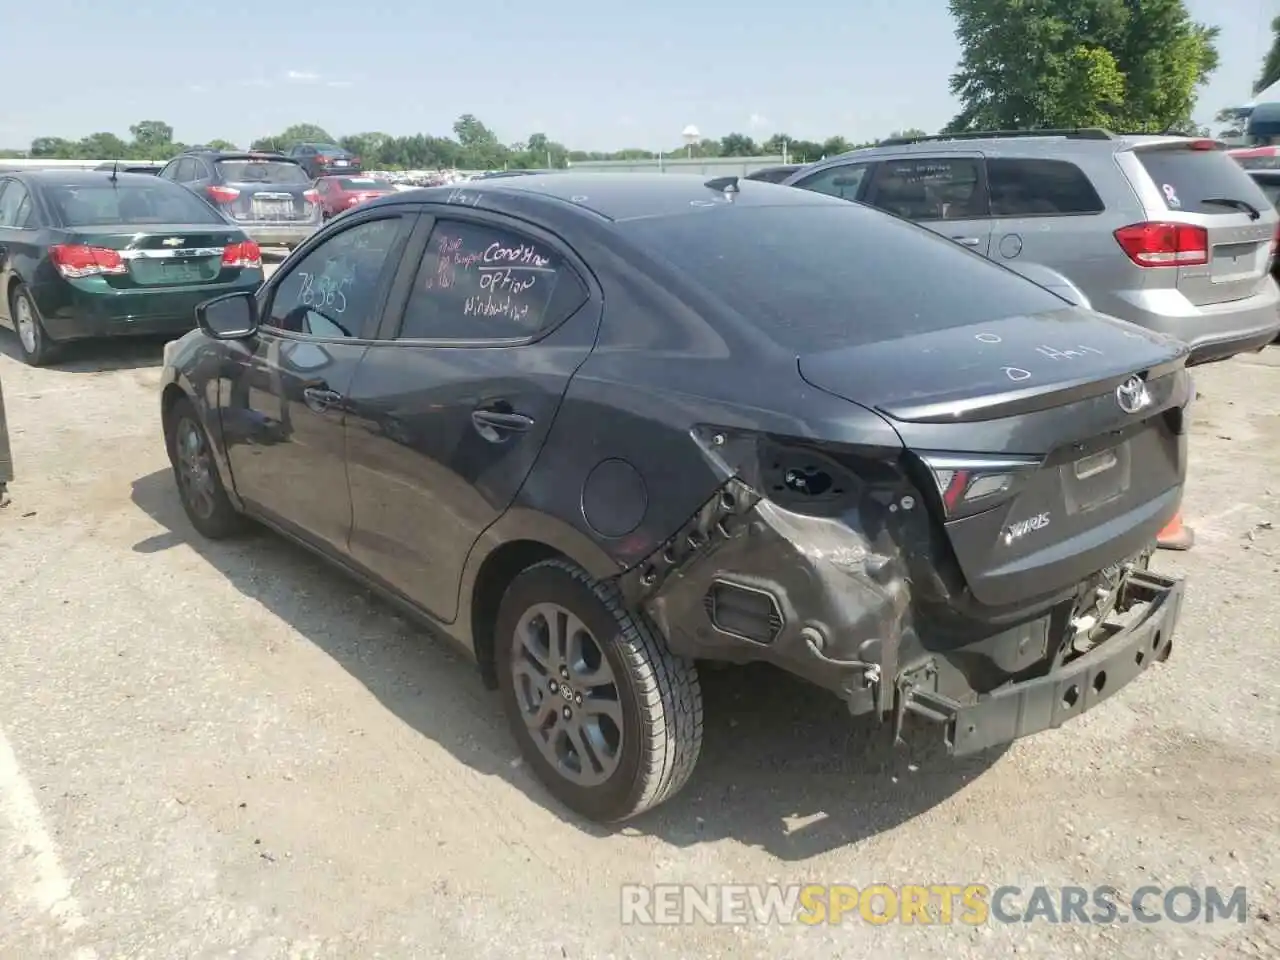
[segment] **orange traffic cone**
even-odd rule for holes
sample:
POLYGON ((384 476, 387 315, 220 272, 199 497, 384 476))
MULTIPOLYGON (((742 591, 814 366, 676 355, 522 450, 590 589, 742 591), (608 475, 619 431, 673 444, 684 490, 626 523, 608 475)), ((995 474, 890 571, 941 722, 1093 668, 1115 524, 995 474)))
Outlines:
POLYGON ((1194 531, 1183 524, 1180 509, 1172 520, 1160 531, 1157 537, 1157 547, 1161 549, 1184 551, 1189 550, 1194 544, 1194 531))

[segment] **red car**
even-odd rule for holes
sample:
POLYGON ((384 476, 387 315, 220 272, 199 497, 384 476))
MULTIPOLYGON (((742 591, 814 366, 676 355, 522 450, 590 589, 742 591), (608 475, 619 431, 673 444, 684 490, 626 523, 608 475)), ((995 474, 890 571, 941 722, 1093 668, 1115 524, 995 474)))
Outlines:
POLYGON ((395 192, 395 188, 390 182, 371 177, 353 176, 327 176, 316 179, 314 186, 319 195, 323 219, 328 219, 365 201, 395 192))
POLYGON ((1280 147, 1273 145, 1239 148, 1228 150, 1228 154, 1238 161, 1246 169, 1252 170, 1280 168, 1280 147))

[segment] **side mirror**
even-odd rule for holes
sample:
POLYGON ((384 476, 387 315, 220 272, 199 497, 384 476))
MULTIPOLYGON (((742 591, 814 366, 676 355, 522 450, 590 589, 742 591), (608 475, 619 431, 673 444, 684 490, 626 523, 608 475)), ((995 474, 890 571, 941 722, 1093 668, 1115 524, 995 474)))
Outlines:
POLYGON ((249 292, 236 292, 205 301, 196 307, 197 324, 202 332, 214 339, 223 340, 243 339, 256 333, 259 326, 258 308, 256 296, 249 292))

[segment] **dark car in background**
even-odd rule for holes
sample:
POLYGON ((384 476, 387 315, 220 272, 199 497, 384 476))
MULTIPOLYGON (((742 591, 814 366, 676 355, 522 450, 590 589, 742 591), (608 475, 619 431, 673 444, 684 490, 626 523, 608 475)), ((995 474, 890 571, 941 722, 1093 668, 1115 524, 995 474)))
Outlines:
POLYGON ((362 171, 361 158, 337 145, 320 143, 298 143, 289 148, 286 155, 301 165, 312 179, 335 174, 354 174, 362 171))
POLYGON ((758 169, 746 175, 745 179, 774 183, 781 183, 801 168, 803 164, 785 164, 758 169))
POLYGON ((81 339, 142 334, 182 334, 195 327, 194 307, 202 300, 230 292, 254 290, 263 280, 260 248, 245 233, 182 187, 149 175, 61 169, 0 176, 0 324, 16 330, 21 354, 30 365, 43 365, 53 359, 60 344, 81 339))
POLYGON ((944 747, 961 756, 1063 723, 1096 706, 1170 654, 1184 584, 1146 569, 1158 531, 1178 512, 1184 483, 1191 388, 1185 344, 1079 306, 935 233, 866 206, 770 183, 663 173, 568 173, 476 181, 459 205, 456 187, 430 188, 373 200, 326 225, 259 289, 202 304, 198 330, 169 345, 158 399, 167 450, 186 515, 203 536, 229 537, 249 515, 299 541, 456 640, 500 695, 525 761, 566 806, 596 820, 622 820, 664 801, 685 785, 699 756, 704 714, 697 662, 768 662, 789 671, 898 733, 907 714, 936 723, 944 747))
POLYGON ((262 246, 294 247, 308 237, 321 223, 319 197, 304 169, 296 162, 280 154, 197 149, 170 160, 160 172, 159 177, 180 184, 200 196, 262 246))
POLYGON ((369 200, 397 192, 396 187, 390 181, 364 176, 325 176, 317 179, 313 184, 318 194, 323 219, 328 219, 369 200))
POLYGON ((130 173, 157 175, 165 165, 163 162, 146 162, 108 161, 99 164, 92 169, 101 172, 130 173))

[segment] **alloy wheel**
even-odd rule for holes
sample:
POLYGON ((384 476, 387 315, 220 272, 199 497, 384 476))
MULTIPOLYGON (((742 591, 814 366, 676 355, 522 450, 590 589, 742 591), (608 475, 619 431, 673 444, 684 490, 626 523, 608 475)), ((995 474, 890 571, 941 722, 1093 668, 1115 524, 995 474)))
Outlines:
POLYGON ((216 507, 213 466, 204 434, 200 426, 188 417, 179 419, 175 432, 175 449, 179 481, 183 497, 192 510, 203 519, 210 519, 216 507))
POLYGON ((517 703, 534 741, 546 760, 567 780, 583 787, 596 786, 610 779, 621 759, 624 731, 618 683, 602 647, 580 618, 556 603, 542 603, 531 606, 518 621, 512 651, 512 673, 517 703))
POLYGON ((37 323, 31 306, 25 295, 18 295, 15 299, 15 320, 18 334, 24 350, 29 354, 34 354, 37 349, 37 323))

